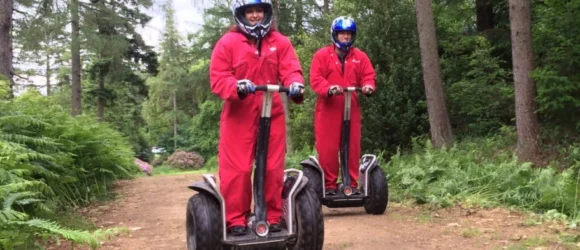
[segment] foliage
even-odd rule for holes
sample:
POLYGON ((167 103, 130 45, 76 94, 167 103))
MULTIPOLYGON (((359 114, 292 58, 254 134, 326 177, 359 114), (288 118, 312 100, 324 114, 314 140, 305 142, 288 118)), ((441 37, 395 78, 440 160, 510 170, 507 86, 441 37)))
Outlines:
POLYGON ((514 91, 509 82, 511 75, 501 67, 501 59, 492 56, 493 48, 488 40, 482 36, 464 36, 458 40, 442 42, 442 46, 445 50, 441 60, 443 72, 447 77, 447 92, 451 118, 457 134, 483 135, 494 134, 502 125, 510 124, 514 116, 514 91))
POLYGON ((210 157, 217 154, 217 147, 219 136, 219 129, 221 109, 223 104, 220 100, 215 97, 206 101, 201 105, 199 114, 194 117, 189 128, 189 143, 191 146, 191 150, 194 150, 198 152, 206 158, 210 157))
POLYGON ((534 168, 528 163, 519 164, 510 147, 514 138, 513 131, 503 129, 504 133, 485 139, 473 139, 458 143, 449 149, 441 150, 433 149, 428 141, 416 141, 412 154, 406 155, 399 153, 392 157, 386 168, 389 175, 389 185, 393 200, 399 201, 409 199, 421 204, 429 204, 436 207, 444 207, 459 204, 469 207, 485 207, 501 205, 511 206, 541 212, 547 212, 554 209, 563 214, 576 218, 579 207, 577 199, 577 193, 580 189, 578 180, 580 176, 580 145, 572 145, 573 151, 567 156, 576 160, 563 171, 559 171, 556 167, 534 168))
POLYGON ((580 115, 580 71, 578 71, 580 64, 580 21, 577 17, 580 12, 580 0, 563 1, 545 0, 534 6, 534 14, 539 20, 533 25, 534 42, 537 67, 532 76, 537 82, 538 93, 537 100, 539 105, 538 112, 543 120, 558 124, 563 127, 573 128, 577 129, 580 125, 579 119, 580 115))
POLYGON ((61 106, 53 104, 51 99, 41 96, 37 91, 29 91, 10 102, 0 101, 0 200, 4 205, 0 217, 2 228, 0 235, 0 244, 4 244, 4 248, 33 244, 38 240, 48 237, 63 237, 79 243, 86 243, 96 247, 98 241, 86 231, 78 231, 65 229, 54 223, 38 217, 43 213, 86 204, 100 198, 110 196, 112 182, 120 178, 130 178, 140 170, 134 163, 133 153, 125 138, 104 123, 94 123, 95 117, 81 116, 73 118, 61 106))
POLYGON ((204 159, 201 155, 196 152, 188 152, 178 149, 167 159, 166 164, 172 167, 183 169, 200 169, 204 163, 204 159))

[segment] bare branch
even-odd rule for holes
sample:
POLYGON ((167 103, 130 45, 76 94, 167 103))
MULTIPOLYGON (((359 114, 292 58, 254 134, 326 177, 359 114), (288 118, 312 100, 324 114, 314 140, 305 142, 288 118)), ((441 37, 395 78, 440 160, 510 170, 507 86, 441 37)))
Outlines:
POLYGON ((13 76, 15 76, 21 79, 25 80, 30 81, 30 79, 26 77, 25 77, 13 72, 13 76))
POLYGON ((15 8, 14 7, 13 11, 23 15, 26 16, 27 16, 29 15, 25 12, 19 10, 15 8))

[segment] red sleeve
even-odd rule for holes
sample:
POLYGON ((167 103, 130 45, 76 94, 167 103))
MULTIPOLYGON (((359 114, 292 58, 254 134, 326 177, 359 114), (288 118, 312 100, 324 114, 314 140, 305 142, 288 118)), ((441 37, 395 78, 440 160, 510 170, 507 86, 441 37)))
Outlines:
POLYGON ((224 38, 222 37, 217 43, 212 52, 209 70, 210 86, 213 93, 224 100, 239 100, 237 93, 237 78, 235 80, 232 63, 232 57, 229 50, 224 43, 224 38))
POLYGON ((283 86, 288 87, 291 83, 296 82, 304 84, 304 80, 300 63, 293 47, 289 39, 283 36, 283 45, 279 54, 279 66, 278 70, 279 78, 280 82, 282 82, 283 86))
POLYGON ((375 82, 376 78, 376 74, 371 62, 367 55, 363 52, 361 52, 362 57, 361 64, 362 71, 361 80, 361 87, 368 85, 372 86, 372 87, 376 92, 376 86, 375 82))
POLYGON ((330 86, 329 82, 325 78, 324 73, 324 69, 325 65, 322 59, 323 55, 319 52, 314 54, 311 64, 310 73, 310 82, 311 86, 315 93, 319 95, 328 95, 328 90, 330 86))

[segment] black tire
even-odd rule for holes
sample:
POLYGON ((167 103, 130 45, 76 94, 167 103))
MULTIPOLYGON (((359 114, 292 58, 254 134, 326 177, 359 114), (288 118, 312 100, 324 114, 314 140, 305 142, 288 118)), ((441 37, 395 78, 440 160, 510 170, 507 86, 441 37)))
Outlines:
POLYGON ((321 201, 323 197, 323 181, 320 172, 312 167, 304 167, 302 171, 303 171, 304 177, 305 175, 308 179, 307 188, 311 189, 319 200, 321 201))
POLYGON ((375 215, 384 214, 388 204, 388 181, 382 169, 378 166, 370 171, 369 182, 369 198, 365 202, 364 207, 367 214, 373 214, 375 215))
POLYGON ((222 222, 221 211, 219 203, 216 199, 208 194, 198 193, 190 198, 188 202, 186 214, 186 227, 187 249, 190 250, 205 250, 222 249, 222 222))
POLYGON ((295 214, 295 226, 297 238, 295 242, 286 246, 291 250, 318 250, 322 249, 324 240, 324 224, 320 202, 317 198, 314 192, 310 189, 304 188, 296 195, 295 204, 296 209, 295 214))

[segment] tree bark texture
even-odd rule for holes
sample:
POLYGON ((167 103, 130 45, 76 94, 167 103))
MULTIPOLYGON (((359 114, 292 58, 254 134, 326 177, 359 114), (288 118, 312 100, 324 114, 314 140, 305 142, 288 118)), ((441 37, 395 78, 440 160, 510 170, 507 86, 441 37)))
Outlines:
POLYGON ((79 14, 79 4, 78 0, 70 0, 71 24, 71 31, 72 29, 71 38, 71 66, 72 76, 71 91, 72 89, 71 98, 71 112, 72 116, 76 116, 82 114, 82 100, 81 73, 80 50, 80 40, 79 35, 80 31, 79 14))
POLYGON ((440 71, 434 20, 431 0, 416 0, 415 4, 421 54, 424 81, 428 110, 431 135, 433 146, 438 148, 444 145, 449 145, 454 141, 447 109, 440 71))
POLYGON ((14 85, 13 78, 13 68, 12 63, 13 57, 12 36, 11 38, 12 24, 12 17, 14 6, 13 0, 0 0, 0 74, 8 78, 11 92, 14 85))
POLYGON ((492 0, 476 0, 476 19, 477 31, 480 32, 486 31, 486 30, 495 28, 494 27, 494 16, 493 9, 492 0))
POLYGON ((509 0, 509 9, 511 36, 515 99, 517 139, 517 152, 518 156, 521 161, 527 161, 536 162, 539 152, 539 121, 535 112, 537 107, 535 100, 536 96, 536 88, 535 83, 531 76, 531 72, 533 68, 532 34, 531 25, 531 5, 530 0, 509 0))

